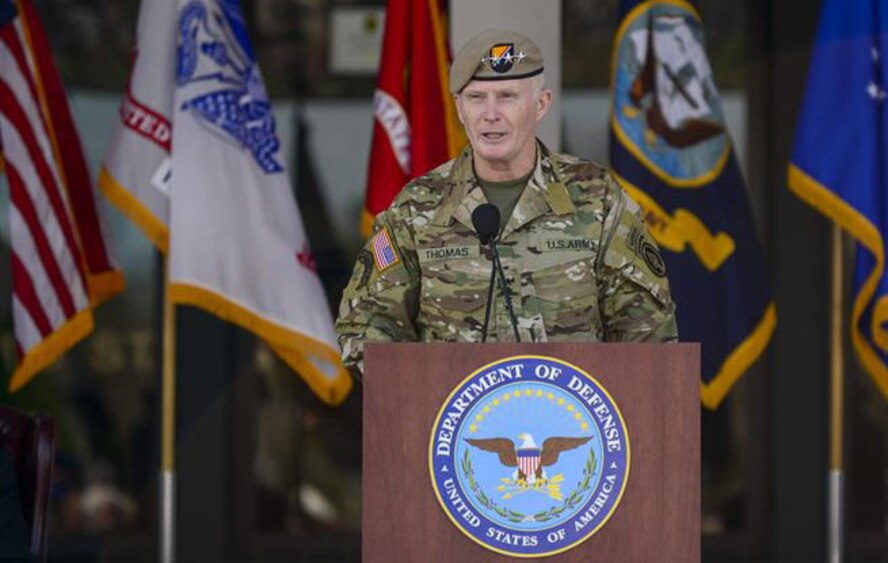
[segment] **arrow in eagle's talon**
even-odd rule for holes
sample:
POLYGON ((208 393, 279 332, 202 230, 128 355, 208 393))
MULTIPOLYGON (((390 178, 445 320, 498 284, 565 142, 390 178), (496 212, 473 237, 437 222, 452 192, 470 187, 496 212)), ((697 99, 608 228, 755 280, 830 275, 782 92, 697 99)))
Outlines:
POLYGON ((533 489, 527 488, 522 488, 524 489, 519 489, 512 492, 508 493, 502 497, 505 499, 513 498, 517 496, 525 493, 532 490, 533 489))

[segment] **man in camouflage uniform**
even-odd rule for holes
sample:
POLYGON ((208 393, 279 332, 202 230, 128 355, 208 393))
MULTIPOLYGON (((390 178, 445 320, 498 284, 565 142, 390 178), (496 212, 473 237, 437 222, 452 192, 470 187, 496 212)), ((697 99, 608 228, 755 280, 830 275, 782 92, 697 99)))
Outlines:
MULTIPOLYGON (((473 209, 492 198, 504 217, 497 245, 511 295, 521 341, 602 341, 625 342, 677 340, 677 327, 663 260, 641 221, 640 209, 602 167, 575 157, 553 153, 535 138, 536 125, 550 107, 552 92, 543 88, 543 60, 538 48, 531 40, 513 32, 490 30, 471 39, 455 57, 449 84, 471 145, 453 160, 408 183, 389 208, 377 218, 375 233, 360 255, 343 296, 336 325, 345 364, 353 373, 363 371, 363 343, 382 341, 481 341, 491 266, 490 254, 481 246, 471 220, 473 209)), ((488 340, 514 341, 513 331, 501 292, 493 300, 488 340)))

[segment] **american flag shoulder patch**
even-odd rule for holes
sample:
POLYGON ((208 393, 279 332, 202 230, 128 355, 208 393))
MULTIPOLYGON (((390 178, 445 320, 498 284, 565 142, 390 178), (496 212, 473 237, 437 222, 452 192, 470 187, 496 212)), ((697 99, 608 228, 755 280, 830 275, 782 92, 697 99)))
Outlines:
POLYGON ((401 262, 392 244, 387 228, 383 227, 374 237, 372 243, 374 259, 377 270, 381 272, 394 265, 401 262))

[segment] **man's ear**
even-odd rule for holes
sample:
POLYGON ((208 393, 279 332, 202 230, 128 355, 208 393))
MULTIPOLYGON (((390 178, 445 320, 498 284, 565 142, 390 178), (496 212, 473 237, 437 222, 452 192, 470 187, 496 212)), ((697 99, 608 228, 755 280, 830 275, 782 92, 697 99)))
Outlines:
POLYGON ((553 95, 552 89, 543 89, 538 96, 536 102, 536 120, 539 121, 547 114, 551 106, 553 95))

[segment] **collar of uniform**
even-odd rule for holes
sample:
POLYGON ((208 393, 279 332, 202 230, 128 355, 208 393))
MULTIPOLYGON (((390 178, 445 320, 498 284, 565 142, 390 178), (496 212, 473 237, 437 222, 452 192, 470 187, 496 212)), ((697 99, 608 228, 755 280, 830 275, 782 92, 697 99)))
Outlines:
MULTIPOLYGON (((558 215, 573 213, 575 209, 566 187, 561 180, 558 158, 541 141, 537 140, 537 155, 535 169, 500 237, 504 238, 511 232, 539 216, 551 211, 558 215)), ((472 161, 472 153, 470 145, 458 156, 451 169, 452 179, 437 211, 432 219, 432 225, 448 226, 454 219, 473 230, 471 215, 477 206, 487 201, 475 176, 472 161)))
MULTIPOLYGON (((431 220, 431 224, 438 226, 448 226, 452 221, 456 211, 472 187, 476 184, 472 164, 472 151, 469 144, 456 158, 450 170, 450 180, 445 187, 445 191, 437 210, 431 220)), ((471 219, 468 224, 471 228, 471 219)))

